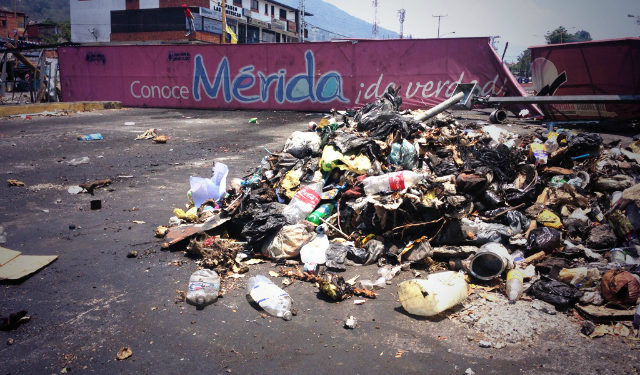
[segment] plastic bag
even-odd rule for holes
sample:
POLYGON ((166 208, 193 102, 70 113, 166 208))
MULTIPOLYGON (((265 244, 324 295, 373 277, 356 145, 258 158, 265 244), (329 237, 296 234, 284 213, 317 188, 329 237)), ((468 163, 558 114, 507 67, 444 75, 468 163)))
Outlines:
POLYGON ((318 153, 320 151, 321 143, 321 137, 314 132, 307 132, 295 131, 286 142, 283 151, 291 154, 299 159, 318 153))
POLYGON ((532 294, 537 298, 561 308, 566 308, 574 304, 579 299, 582 297, 583 293, 575 287, 562 282, 550 279, 547 277, 543 277, 543 278, 534 282, 530 289, 530 293, 532 294))
POLYGON ((291 258, 297 256, 304 245, 315 238, 315 232, 312 231, 312 226, 304 223, 297 224, 283 226, 273 237, 270 241, 266 241, 262 248, 262 253, 272 259, 276 259, 291 258))
POLYGON ((354 248, 354 247, 347 244, 334 242, 330 242, 330 246, 326 253, 326 263, 325 263, 328 268, 334 269, 340 271, 345 271, 346 269, 345 263, 348 251, 354 248))
POLYGON ((229 171, 227 165, 220 163, 215 163, 215 165, 212 169, 213 175, 211 178, 204 178, 191 176, 190 179, 191 192, 195 206, 198 207, 207 200, 212 199, 217 201, 225 197, 226 189, 226 179, 229 171))
POLYGON ((526 246, 528 254, 542 251, 550 251, 557 248, 561 245, 561 232, 555 229, 547 227, 543 227, 541 228, 537 228, 531 231, 528 237, 526 246))
POLYGON ((617 269, 607 271, 602 277, 601 288, 601 293, 605 300, 620 305, 634 305, 640 295, 640 284, 636 278, 629 272, 617 269))
POLYGON ((516 210, 512 210, 501 216, 501 220, 503 224, 507 225, 512 230, 513 234, 517 234, 521 233, 526 230, 530 224, 530 220, 525 214, 521 212, 516 210))
POLYGON ((413 144, 412 144, 405 139, 403 139, 402 143, 393 143, 391 146, 391 150, 388 159, 390 163, 399 167, 405 170, 410 170, 415 168, 417 164, 417 151, 413 144))
POLYGON ((568 138, 568 147, 567 156, 578 156, 586 154, 590 154, 590 156, 597 156, 600 150, 600 146, 603 141, 601 137, 597 134, 591 133, 580 133, 576 135, 570 135, 568 138))
POLYGON ((286 220, 282 213, 282 211, 285 205, 277 203, 271 203, 262 205, 248 213, 251 214, 251 221, 245 224, 241 232, 241 236, 245 238, 250 245, 257 245, 273 234, 280 230, 286 224, 286 220))
POLYGON ((559 217, 555 214, 549 210, 545 209, 537 215, 537 222, 547 227, 558 229, 562 228, 562 223, 559 217))

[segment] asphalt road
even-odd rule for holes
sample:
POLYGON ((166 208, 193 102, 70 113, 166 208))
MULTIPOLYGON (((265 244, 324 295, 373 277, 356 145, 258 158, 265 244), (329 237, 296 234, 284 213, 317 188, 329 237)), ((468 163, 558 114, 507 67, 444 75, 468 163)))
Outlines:
MULTIPOLYGON (((184 290, 196 264, 181 252, 162 251, 152 229, 167 222, 174 207, 184 207, 190 175, 209 176, 213 160, 228 164, 232 178, 247 175, 269 150, 279 150, 291 131, 305 129, 307 122, 320 116, 288 112, 205 111, 161 109, 126 109, 73 114, 69 116, 0 119, 0 224, 8 234, 5 247, 33 255, 59 255, 59 260, 20 283, 0 284, 0 317, 24 308, 32 319, 11 332, 0 332, 0 374, 115 373, 191 374, 242 373, 327 373, 354 374, 397 373, 462 374, 470 367, 478 374, 553 373, 638 373, 638 349, 611 338, 570 340, 554 332, 542 332, 532 345, 482 349, 464 325, 447 319, 425 320, 406 315, 395 298, 396 283, 413 276, 407 271, 380 293, 379 298, 358 306, 348 300, 334 305, 318 298, 314 285, 295 281, 288 289, 299 313, 290 322, 264 316, 246 300, 246 278, 273 269, 270 263, 253 266, 248 276, 225 284, 226 296, 201 311, 175 300, 177 290, 184 290), (70 195, 66 190, 70 185, 111 177, 115 182, 90 194, 70 195), (148 140, 134 141, 135 136, 148 128, 156 128, 171 138, 167 144, 155 144, 148 140), (78 134, 101 132, 105 140, 86 142, 75 140, 78 134), (343 320, 353 314, 360 322, 355 330, 343 329, 343 320), (117 351, 128 345, 134 354, 124 361, 115 360, 117 351), (70 167, 69 159, 89 156, 89 163, 70 167), (9 187, 5 179, 19 179, 28 187, 9 187), (92 198, 102 200, 101 210, 89 210, 92 198), (133 249, 141 255, 132 259, 125 256, 133 249), (250 117, 259 117, 259 124, 248 124, 250 117)), ((376 266, 348 269, 345 279, 358 274, 368 278, 375 274, 376 266)))

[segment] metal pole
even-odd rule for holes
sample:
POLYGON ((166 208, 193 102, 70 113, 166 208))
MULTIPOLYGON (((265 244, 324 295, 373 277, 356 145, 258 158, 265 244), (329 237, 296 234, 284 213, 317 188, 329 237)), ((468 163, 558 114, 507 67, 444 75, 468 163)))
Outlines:
POLYGON ((225 44, 226 42, 226 33, 227 35, 226 28, 226 0, 222 0, 221 2, 222 6, 222 35, 221 44, 225 44))
POLYGON ((430 118, 447 109, 462 100, 465 96, 464 92, 460 92, 455 95, 441 103, 430 109, 416 119, 418 121, 424 121, 430 118))

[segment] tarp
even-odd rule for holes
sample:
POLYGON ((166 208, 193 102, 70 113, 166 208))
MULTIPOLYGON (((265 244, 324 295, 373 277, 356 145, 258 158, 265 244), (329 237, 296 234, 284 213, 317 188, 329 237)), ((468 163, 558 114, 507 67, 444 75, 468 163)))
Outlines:
POLYGON ((382 95, 389 84, 400 85, 405 108, 423 108, 432 106, 451 96, 457 83, 478 82, 482 95, 517 96, 525 93, 489 44, 489 38, 468 38, 383 40, 351 40, 336 42, 278 44, 222 45, 157 45, 59 47, 62 92, 64 101, 95 100, 117 100, 128 106, 233 109, 263 109, 321 111, 337 108, 358 107, 382 95))
MULTIPOLYGON (((532 69, 532 77, 536 93, 545 90, 550 95, 640 95, 640 38, 626 38, 607 40, 549 45, 531 47, 532 69)), ((539 105, 547 117, 559 120, 613 119, 624 120, 640 118, 640 105, 631 104, 554 104, 552 105, 539 105)))

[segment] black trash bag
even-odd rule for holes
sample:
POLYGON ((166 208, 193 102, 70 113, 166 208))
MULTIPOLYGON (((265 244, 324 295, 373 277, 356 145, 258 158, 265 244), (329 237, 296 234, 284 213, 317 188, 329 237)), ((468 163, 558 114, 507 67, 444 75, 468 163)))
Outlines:
POLYGON ((541 251, 550 251, 561 246, 561 232, 555 229, 548 227, 539 228, 533 229, 529 234, 526 245, 527 255, 541 251))
POLYGON ((491 209, 499 207, 504 205, 504 201, 503 200, 498 193, 492 190, 487 190, 483 193, 482 198, 482 202, 485 206, 487 209, 491 209))
POLYGON ((347 256, 348 251, 354 246, 345 245, 338 243, 334 242, 330 242, 330 246, 326 253, 327 260, 325 264, 328 268, 339 271, 346 271, 345 261, 347 256))
POLYGON ((464 165, 466 169, 475 169, 479 167, 488 167, 494 174, 495 178, 498 182, 505 183, 513 181, 515 178, 518 170, 517 165, 519 160, 516 150, 511 150, 505 144, 501 144, 494 148, 486 146, 478 145, 471 147, 461 147, 462 152, 467 155, 471 154, 473 157, 467 158, 464 165))
POLYGON ((505 201, 511 205, 514 206, 522 203, 529 204, 533 203, 537 197, 536 189, 535 184, 526 189, 505 189, 504 194, 505 201))
POLYGON ((437 165, 433 165, 432 168, 437 176, 444 176, 458 173, 459 169, 453 158, 447 157, 449 158, 442 159, 437 165))
POLYGON ((334 138, 328 143, 336 146, 341 153, 356 152, 359 150, 374 141, 369 138, 357 135, 352 133, 340 132, 336 132, 334 138))
POLYGON ((569 307, 582 297, 583 293, 580 290, 573 286, 547 277, 543 277, 532 284, 528 292, 539 299, 552 304, 562 309, 569 307))
POLYGON ((523 232, 527 230, 530 224, 530 220, 525 214, 521 212, 516 210, 512 210, 501 216, 501 220, 503 224, 508 226, 512 229, 514 233, 518 233, 523 232))
POLYGON ((600 151, 600 146, 602 145, 603 141, 600 135, 592 133, 580 133, 576 135, 572 135, 568 137, 568 147, 567 156, 578 156, 586 154, 590 154, 591 156, 595 156, 599 155, 600 151))
POLYGON ((273 202, 259 206, 247 211, 247 214, 252 215, 251 220, 245 224, 241 232, 241 236, 245 238, 248 244, 256 248, 269 236, 276 233, 279 230, 286 224, 286 219, 282 214, 282 210, 285 206, 285 205, 273 202))

